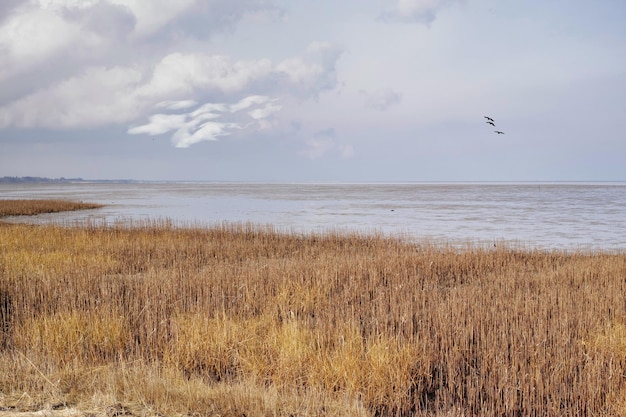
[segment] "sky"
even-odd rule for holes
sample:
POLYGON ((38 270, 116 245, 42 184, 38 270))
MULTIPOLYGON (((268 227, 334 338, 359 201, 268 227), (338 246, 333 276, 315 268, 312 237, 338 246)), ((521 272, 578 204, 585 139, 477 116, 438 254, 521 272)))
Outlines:
POLYGON ((0 175, 104 179, 294 182, 513 181, 626 181, 626 4, 625 0, 226 0, 0 0, 0 175))

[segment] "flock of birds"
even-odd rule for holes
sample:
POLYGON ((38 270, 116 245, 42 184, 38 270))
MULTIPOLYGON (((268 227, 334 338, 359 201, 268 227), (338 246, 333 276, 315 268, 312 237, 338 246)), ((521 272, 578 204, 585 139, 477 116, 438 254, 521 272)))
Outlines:
MULTIPOLYGON (((486 123, 494 127, 495 127, 495 122, 493 118, 486 116, 482 116, 486 119, 487 119, 486 123)), ((494 131, 497 135, 504 134, 504 132, 503 131, 495 130, 494 131)))

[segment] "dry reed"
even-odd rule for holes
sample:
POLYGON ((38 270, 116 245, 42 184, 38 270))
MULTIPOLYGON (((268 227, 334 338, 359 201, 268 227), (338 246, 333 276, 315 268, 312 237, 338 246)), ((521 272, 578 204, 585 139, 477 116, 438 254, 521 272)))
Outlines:
POLYGON ((47 213, 52 213, 64 211, 68 211, 98 208, 102 207, 102 205, 92 203, 88 203, 60 200, 37 200, 31 199, 13 200, 0 199, 0 217, 24 215, 33 215, 47 213))
POLYGON ((106 413, 107 407, 122 407, 120 412, 138 415, 305 416, 625 416, 626 334, 626 253, 589 253, 470 247, 462 250, 430 244, 412 244, 386 236, 343 233, 296 234, 248 224, 224 224, 201 228, 178 228, 167 222, 148 222, 129 226, 91 225, 80 227, 2 225, 0 235, 0 407, 28 410, 58 404, 106 413))

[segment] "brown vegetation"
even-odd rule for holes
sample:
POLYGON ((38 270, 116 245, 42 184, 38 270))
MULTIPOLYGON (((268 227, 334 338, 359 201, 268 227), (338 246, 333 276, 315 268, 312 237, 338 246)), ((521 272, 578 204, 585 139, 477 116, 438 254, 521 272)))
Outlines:
POLYGON ((24 215, 33 215, 47 213, 52 213, 64 211, 68 211, 98 208, 103 206, 98 204, 78 202, 62 200, 32 200, 27 199, 21 200, 6 200, 0 199, 0 217, 24 215))
POLYGON ((71 407, 93 414, 271 416, 625 416, 626 334, 626 253, 572 253, 504 248, 468 247, 462 250, 437 245, 408 243, 391 237, 332 232, 302 235, 245 224, 226 224, 205 228, 178 228, 163 221, 127 226, 87 225, 79 227, 4 225, 0 229, 0 409, 27 411, 71 407))

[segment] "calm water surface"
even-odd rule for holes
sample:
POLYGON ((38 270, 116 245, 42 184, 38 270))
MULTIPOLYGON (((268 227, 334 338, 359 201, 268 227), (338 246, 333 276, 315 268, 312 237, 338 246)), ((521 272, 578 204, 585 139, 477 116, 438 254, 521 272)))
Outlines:
POLYGON ((444 240, 456 244, 468 242, 483 243, 509 241, 532 247, 568 249, 597 249, 626 250, 626 183, 574 183, 452 184, 444 183, 424 184, 414 183, 392 184, 254 184, 232 183, 77 183, 73 184, 0 184, 0 198, 59 198, 101 203, 107 205, 102 209, 37 216, 13 221, 55 222, 72 223, 88 220, 108 222, 167 218, 184 225, 195 224, 207 225, 224 222, 249 222, 268 224, 290 231, 356 230, 367 232, 378 231, 418 239, 444 240))

